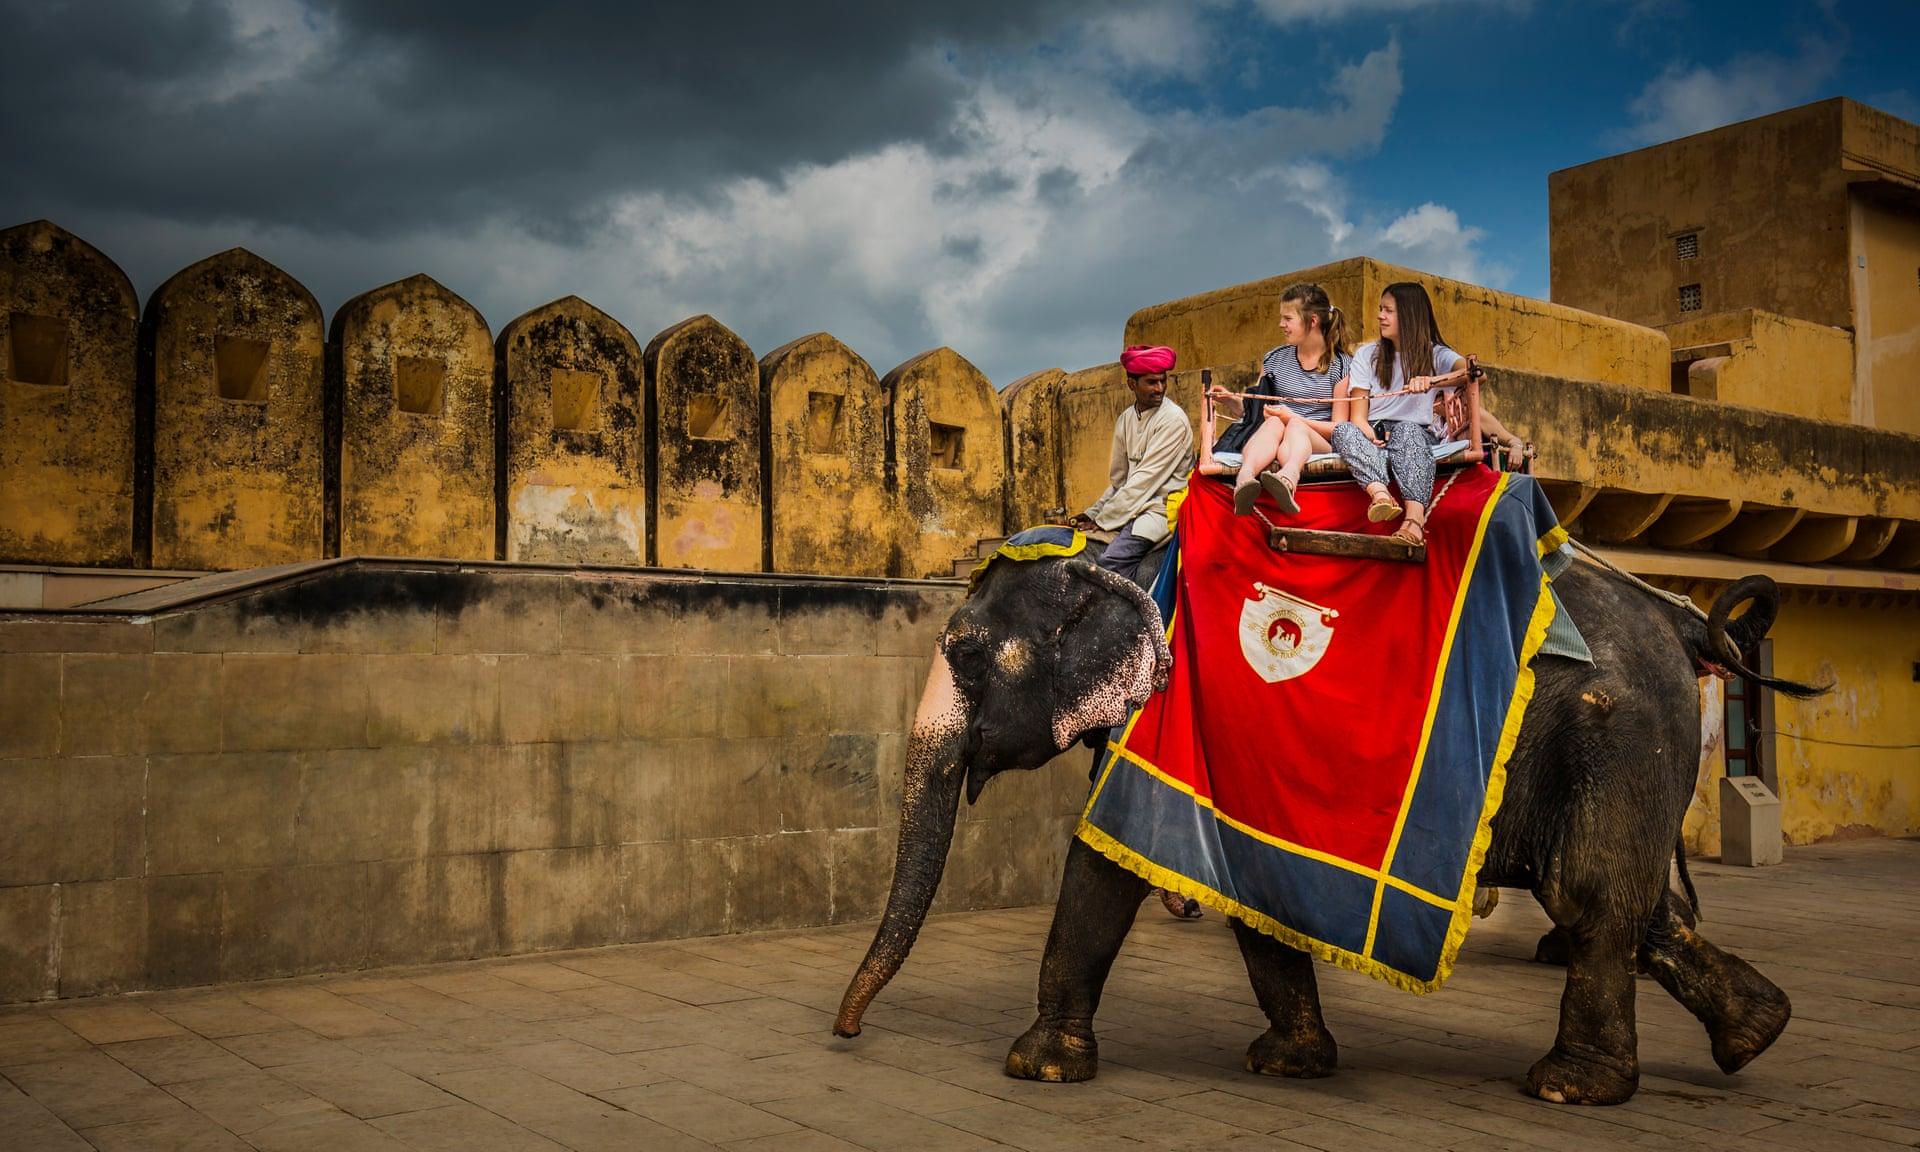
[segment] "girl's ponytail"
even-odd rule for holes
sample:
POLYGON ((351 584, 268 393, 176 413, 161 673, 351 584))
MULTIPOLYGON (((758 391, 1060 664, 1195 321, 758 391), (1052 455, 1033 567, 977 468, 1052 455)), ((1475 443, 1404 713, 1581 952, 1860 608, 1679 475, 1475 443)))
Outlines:
POLYGON ((1338 306, 1330 304, 1324 330, 1325 339, 1332 354, 1344 356, 1348 354, 1345 314, 1338 306))

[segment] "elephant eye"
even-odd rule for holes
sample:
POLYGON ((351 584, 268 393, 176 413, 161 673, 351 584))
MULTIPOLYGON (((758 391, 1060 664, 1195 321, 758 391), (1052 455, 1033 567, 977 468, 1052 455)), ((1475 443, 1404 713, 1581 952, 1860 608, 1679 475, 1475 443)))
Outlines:
POLYGON ((943 646, 949 664, 963 678, 976 678, 984 673, 990 657, 985 644, 979 637, 966 633, 948 633, 943 646))

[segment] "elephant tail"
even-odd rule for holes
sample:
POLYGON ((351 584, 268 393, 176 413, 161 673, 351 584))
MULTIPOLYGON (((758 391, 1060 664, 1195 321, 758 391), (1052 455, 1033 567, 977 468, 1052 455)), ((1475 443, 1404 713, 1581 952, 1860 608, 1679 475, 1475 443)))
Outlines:
POLYGON ((1701 907, 1695 886, 1688 867, 1684 835, 1676 837, 1675 850, 1675 863, 1678 876, 1687 899, 1691 914, 1689 925, 1691 928, 1701 917, 1701 907))
POLYGON ((1777 615, 1779 600, 1778 586, 1768 576, 1750 575, 1733 582, 1716 598, 1705 624, 1704 650, 1694 652, 1696 663, 1707 673, 1718 674, 1731 673, 1789 696, 1803 698, 1821 695, 1830 690, 1833 684, 1813 685, 1764 675, 1745 665, 1745 654, 1753 650, 1770 629, 1777 615), (1747 612, 1735 619, 1732 614, 1743 605, 1749 605, 1747 612))

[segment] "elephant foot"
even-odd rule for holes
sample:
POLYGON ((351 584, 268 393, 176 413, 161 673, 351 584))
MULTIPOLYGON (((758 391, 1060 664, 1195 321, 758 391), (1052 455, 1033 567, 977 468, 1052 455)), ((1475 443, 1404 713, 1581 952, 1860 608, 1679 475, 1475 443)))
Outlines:
POLYGON ((1081 1082, 1093 1079, 1098 1069, 1097 1043, 1090 1030, 1083 1035, 1040 1021, 1016 1040, 1008 1054, 1005 1066, 1006 1075, 1016 1078, 1048 1082, 1081 1082))
POLYGON ((1251 1044, 1245 1056, 1248 1071, 1263 1075, 1296 1078, 1319 1078, 1330 1076, 1337 1067, 1337 1045, 1330 1032, 1316 1021, 1316 1029, 1307 1035, 1284 1035, 1271 1027, 1251 1044))
POLYGON ((1788 995, 1743 959, 1721 949, 1684 924, 1672 907, 1674 900, 1669 896, 1667 909, 1651 929, 1640 956, 1644 969, 1701 1021, 1711 1042, 1713 1058, 1724 1073, 1735 1073, 1766 1050, 1786 1028, 1792 1014, 1788 995))
POLYGON ((1736 990, 1733 1001, 1739 1013, 1706 1023, 1715 1062, 1723 1072, 1730 1074, 1738 1071, 1766 1050, 1783 1032, 1791 1017, 1790 1001, 1784 992, 1740 959, 1729 955, 1732 981, 1736 990))
POLYGON ((1564 967, 1569 964, 1571 940, 1566 930, 1556 926, 1541 937, 1536 947, 1534 962, 1542 964, 1564 967))
POLYGON ((1630 1058, 1624 1062, 1594 1054, 1583 1056, 1556 1043, 1553 1049, 1529 1070, 1526 1088, 1528 1093, 1546 1101, 1559 1104, 1608 1105, 1623 1103, 1634 1095, 1637 1088, 1637 1062, 1630 1058))

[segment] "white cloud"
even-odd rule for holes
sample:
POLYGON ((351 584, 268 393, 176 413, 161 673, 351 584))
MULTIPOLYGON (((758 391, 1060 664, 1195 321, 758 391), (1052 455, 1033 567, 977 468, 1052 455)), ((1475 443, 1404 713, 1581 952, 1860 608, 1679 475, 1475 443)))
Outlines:
POLYGON ((1462 225, 1455 210, 1429 201, 1401 215, 1376 233, 1367 251, 1394 262, 1456 279, 1497 285, 1507 278, 1507 270, 1485 267, 1475 246, 1485 237, 1482 229, 1462 225))
POLYGON ((1834 74, 1844 55, 1843 43, 1817 39, 1804 42, 1797 56, 1759 54, 1736 57, 1720 67, 1674 62, 1646 86, 1628 107, 1636 123, 1608 137, 1614 145, 1642 145, 1662 142, 1790 107, 1813 98, 1834 74))
MULTIPOLYGON (((1337 160, 1379 146, 1402 93, 1401 48, 1390 37, 1291 105, 1236 114, 1139 106, 1128 97, 1125 75, 1083 58, 1063 68, 1058 57, 1005 66, 972 78, 959 116, 936 141, 902 142, 762 178, 729 178, 694 192, 638 191, 617 197, 589 235, 545 235, 507 218, 379 240, 228 223, 189 226, 126 217, 89 231, 107 252, 127 251, 143 236, 146 267, 130 268, 144 289, 207 252, 242 243, 314 285, 350 285, 354 292, 424 270, 473 301, 496 327, 557 296, 578 293, 628 325, 640 341, 690 314, 710 312, 763 352, 808 332, 828 329, 884 371, 909 356, 942 343, 956 348, 1002 385, 1032 370, 1100 363, 1116 355, 1126 315, 1144 305, 1367 252, 1432 271, 1470 278, 1484 271, 1475 255, 1482 236, 1442 205, 1425 204, 1380 224, 1353 203, 1337 160)), ((321 299, 331 311, 347 290, 321 299)))

